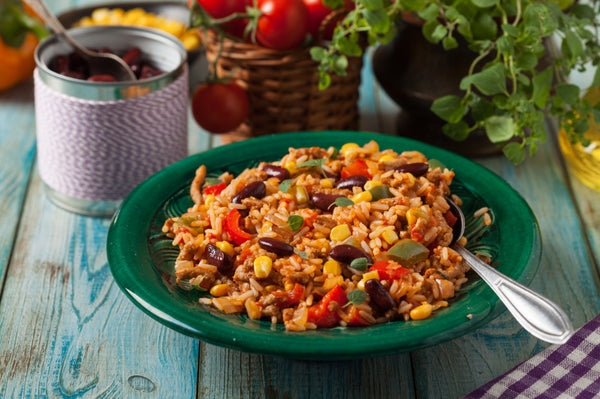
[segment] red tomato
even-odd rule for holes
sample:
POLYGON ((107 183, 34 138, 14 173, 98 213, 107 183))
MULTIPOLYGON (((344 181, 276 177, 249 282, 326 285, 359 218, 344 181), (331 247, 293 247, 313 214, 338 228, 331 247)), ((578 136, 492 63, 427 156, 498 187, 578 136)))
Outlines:
POLYGON ((257 6, 262 13, 258 19, 256 35, 258 42, 263 46, 278 50, 285 50, 294 48, 300 46, 304 40, 308 32, 309 20, 309 13, 305 4, 300 0, 258 0, 257 6))
POLYGON ((407 269, 398 265, 393 265, 388 262, 382 261, 378 261, 373 264, 368 271, 377 271, 379 276, 379 280, 395 280, 400 279, 404 275, 411 272, 407 269))
MULTIPOLYGON (((252 0, 195 0, 211 17, 218 19, 226 17, 234 13, 245 13, 247 5, 251 5, 252 0)), ((234 36, 241 38, 243 37, 244 30, 249 20, 241 19, 236 19, 223 25, 224 31, 234 36)), ((193 0, 188 0, 188 6, 193 0)))
MULTIPOLYGON (((302 0, 307 7, 309 12, 309 32, 313 38, 317 39, 319 34, 319 30, 324 20, 333 11, 323 4, 321 0, 302 0)), ((323 39, 328 40, 332 38, 334 27, 345 17, 345 13, 328 22, 323 32, 323 39)), ((356 6, 352 0, 345 0, 343 8, 345 10, 351 10, 356 6)))
POLYGON ((198 125, 210 132, 219 134, 232 131, 245 121, 249 113, 249 102, 247 94, 240 86, 232 82, 230 83, 205 83, 198 86, 193 95, 191 103, 192 113, 198 125))
POLYGON ((314 323, 319 327, 331 327, 337 324, 340 319, 336 308, 331 308, 330 305, 332 301, 336 302, 338 306, 344 306, 349 301, 345 292, 339 285, 337 285, 327 293, 319 302, 308 309, 308 314, 307 321, 314 323))

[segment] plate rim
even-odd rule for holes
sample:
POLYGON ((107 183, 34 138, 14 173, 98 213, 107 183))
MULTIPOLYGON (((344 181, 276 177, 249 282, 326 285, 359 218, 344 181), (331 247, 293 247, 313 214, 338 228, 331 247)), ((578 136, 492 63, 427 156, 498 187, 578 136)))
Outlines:
MULTIPOLYGON (((208 317, 205 313, 193 327, 187 317, 174 317, 160 304, 153 300, 136 281, 124 281, 122 271, 117 266, 127 258, 126 248, 122 245, 125 231, 129 224, 127 218, 139 208, 134 201, 155 189, 151 186, 178 173, 193 171, 200 165, 199 161, 205 158, 215 159, 241 148, 245 151, 258 151, 273 142, 292 143, 296 141, 326 140, 336 136, 332 141, 355 141, 360 143, 372 140, 395 141, 395 149, 415 150, 427 153, 435 153, 452 162, 452 169, 470 167, 501 185, 530 217, 531 225, 527 226, 532 246, 527 252, 527 264, 519 269, 520 273, 512 277, 527 286, 536 274, 541 258, 542 241, 539 225, 533 212, 522 196, 507 182, 492 171, 470 160, 441 148, 403 137, 356 131, 320 131, 283 133, 259 137, 215 148, 192 155, 158 172, 136 187, 123 202, 110 224, 107 240, 107 251, 109 266, 118 286, 133 303, 145 313, 161 323, 179 332, 212 344, 249 352, 315 360, 347 359, 367 357, 414 350, 445 342, 468 333, 488 323, 504 311, 504 306, 489 287, 483 283, 469 294, 485 299, 481 301, 463 303, 457 302, 450 306, 457 311, 444 319, 448 324, 443 338, 416 334, 428 330, 428 324, 413 321, 396 323, 411 323, 411 338, 405 340, 403 345, 399 346, 390 335, 390 331, 399 330, 389 323, 365 327, 370 340, 357 348, 347 347, 358 336, 365 335, 342 328, 304 332, 276 332, 267 337, 261 327, 257 330, 253 324, 239 336, 227 332, 228 323, 221 318, 208 317), (457 320, 465 315, 464 311, 469 311, 476 316, 469 320, 457 320), (325 339, 315 345, 314 336, 325 339), (330 345, 332 339, 337 339, 337 345, 330 345), (310 344, 312 349, 301 350, 310 344), (470 307, 465 310, 458 305, 470 307)), ((165 193, 159 203, 163 204, 174 193, 164 189, 165 193)), ((150 218, 143 223, 146 228, 145 242, 151 222, 150 218)), ((151 217, 157 212, 158 203, 151 217)), ((253 320, 245 322, 257 324, 253 320)), ((185 185, 182 179, 179 185, 185 185)))

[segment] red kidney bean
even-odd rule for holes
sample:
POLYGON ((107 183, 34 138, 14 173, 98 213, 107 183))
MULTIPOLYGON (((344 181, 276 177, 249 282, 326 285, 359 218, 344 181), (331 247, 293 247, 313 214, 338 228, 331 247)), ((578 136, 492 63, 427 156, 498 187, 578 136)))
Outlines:
POLYGON ((374 303, 383 310, 388 310, 392 308, 395 304, 393 299, 385 287, 381 284, 379 280, 375 279, 368 279, 364 284, 365 291, 368 293, 374 303))
POLYGON ((286 256, 290 256, 295 252, 292 246, 282 241, 269 237, 263 237, 258 240, 259 246, 267 251, 272 252, 279 256, 285 257, 286 256))
POLYGON ((290 176, 289 171, 281 167, 275 165, 269 164, 268 164, 263 167, 263 169, 267 174, 268 177, 273 177, 278 179, 281 181, 288 179, 290 176))
POLYGON ((142 64, 141 72, 140 75, 139 79, 144 79, 160 75, 164 72, 160 70, 148 65, 149 64, 142 64))
POLYGON ((314 206, 324 211, 331 211, 335 206, 334 202, 337 198, 344 197, 344 195, 338 194, 331 194, 321 193, 317 192, 312 195, 311 199, 314 206))
POLYGON ((243 198, 254 197, 258 199, 263 198, 266 194, 266 188, 264 182, 260 181, 256 181, 251 183, 250 183, 240 190, 232 199, 232 203, 241 203, 243 198))
POLYGON ((372 257, 361 249, 354 246, 345 244, 341 244, 336 246, 330 251, 329 256, 335 260, 343 263, 350 264, 354 260, 360 258, 366 258, 369 264, 373 264, 373 260, 372 257))
POLYGON ((369 180, 368 177, 360 175, 355 175, 344 178, 340 180, 336 183, 336 188, 343 189, 348 189, 352 190, 353 187, 363 187, 365 183, 369 180))
POLYGON ((90 76, 87 80, 89 81, 100 82, 115 82, 116 80, 116 78, 111 75, 108 75, 104 74, 102 75, 94 75, 90 76))
POLYGON ((208 262, 212 265, 216 266, 219 272, 223 274, 227 274, 231 269, 233 265, 233 259, 227 254, 214 245, 210 243, 205 247, 205 256, 208 262))
POLYGON ((426 163, 409 163, 395 168, 395 171, 405 173, 410 173, 414 175, 415 177, 419 177, 425 174, 429 169, 429 165, 426 163))

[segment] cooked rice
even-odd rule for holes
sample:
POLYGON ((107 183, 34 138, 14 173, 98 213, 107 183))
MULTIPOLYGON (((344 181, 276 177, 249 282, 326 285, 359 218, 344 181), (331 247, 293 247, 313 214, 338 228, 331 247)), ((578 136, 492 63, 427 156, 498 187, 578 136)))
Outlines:
MULTIPOLYGON (((262 319, 285 324, 286 329, 296 331, 334 326, 370 325, 395 320, 411 320, 410 311, 424 303, 431 304, 435 310, 448 305, 448 301, 467 280, 465 276, 468 267, 451 247, 452 231, 444 215, 450 209, 446 200, 454 173, 447 169, 429 169, 422 175, 398 171, 403 165, 428 162, 424 155, 415 151, 397 153, 392 150, 381 150, 373 140, 361 147, 352 144, 338 153, 332 148, 293 148, 280 160, 269 164, 288 169, 292 183, 286 193, 279 189, 280 179, 266 174, 267 163, 263 162, 235 177, 226 172, 218 178, 226 187, 220 192, 213 193, 205 187, 206 167, 199 167, 190 190, 194 205, 185 214, 166 220, 163 230, 181 250, 174 267, 178 280, 186 280, 208 293, 199 303, 212 306, 226 313, 246 313, 250 319, 262 319), (357 199, 365 189, 359 186, 348 189, 334 188, 342 173, 358 160, 365 163, 371 186, 386 185, 392 197, 362 201, 324 211, 315 207, 311 199, 315 193, 338 194, 350 199, 357 199), (338 269, 329 270, 326 263, 332 259, 331 250, 339 245, 350 245, 363 251, 364 257, 386 268, 374 273, 371 263, 366 269, 337 260, 338 269), (399 242, 412 241, 425 252, 425 257, 411 258, 393 257, 387 252, 399 242), (266 193, 262 198, 248 197, 235 204, 232 200, 247 184, 263 180, 266 193), (292 255, 278 255, 259 243, 259 239, 268 237, 290 245, 295 250, 292 255), (241 243, 228 224, 228 215, 234 208, 241 213, 240 231, 250 237, 241 243), (232 250, 232 268, 224 267, 208 255, 210 247, 221 254, 232 250), (393 305, 382 305, 376 300, 370 279, 376 279, 393 305), (333 228, 344 224, 348 225, 349 236, 331 237, 333 228), (266 272, 256 269, 255 259, 266 256, 270 267, 266 272), (291 215, 302 216, 302 226, 294 232, 288 221, 291 215), (322 166, 298 167, 303 161, 326 159, 322 166), (341 287, 342 297, 328 302, 326 298, 341 287), (211 288, 223 284, 228 288, 210 296, 211 288), (362 289, 368 295, 358 296, 350 293, 362 289)), ((480 216, 490 218, 487 209, 482 209, 480 216)), ((453 195, 454 202, 461 199, 453 195)))

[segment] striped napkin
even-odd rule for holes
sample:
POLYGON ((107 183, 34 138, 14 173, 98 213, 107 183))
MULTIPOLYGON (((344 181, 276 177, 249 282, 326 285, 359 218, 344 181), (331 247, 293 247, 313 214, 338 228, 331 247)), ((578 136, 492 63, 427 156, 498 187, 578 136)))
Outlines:
POLYGON ((574 398, 583 399, 600 398, 600 314, 582 327, 563 345, 554 345, 548 348, 504 374, 494 379, 467 395, 464 399, 518 398, 561 399, 574 398))

